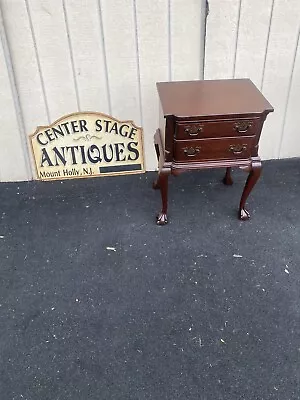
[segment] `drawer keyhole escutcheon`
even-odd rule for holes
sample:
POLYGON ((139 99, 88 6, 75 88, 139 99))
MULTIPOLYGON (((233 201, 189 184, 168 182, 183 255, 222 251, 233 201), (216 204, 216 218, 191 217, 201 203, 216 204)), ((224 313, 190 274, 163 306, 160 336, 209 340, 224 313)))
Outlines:
POLYGON ((187 148, 183 148, 184 154, 189 157, 192 157, 197 155, 200 151, 200 147, 185 147, 187 148))
POLYGON ((238 155, 243 153, 247 148, 247 146, 245 145, 230 145, 229 149, 233 154, 238 155))
POLYGON ((196 136, 203 131, 203 126, 201 125, 197 125, 193 126, 187 126, 184 130, 185 134, 186 133, 190 136, 196 136))
POLYGON ((252 126, 252 122, 250 121, 242 121, 235 123, 234 127, 237 132, 243 134, 247 133, 247 132, 252 126))

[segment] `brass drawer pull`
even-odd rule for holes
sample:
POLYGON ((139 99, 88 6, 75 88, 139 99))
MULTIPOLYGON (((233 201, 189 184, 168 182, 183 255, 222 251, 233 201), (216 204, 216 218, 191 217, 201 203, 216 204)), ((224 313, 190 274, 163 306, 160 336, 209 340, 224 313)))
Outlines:
POLYGON ((189 157, 192 157, 197 155, 200 151, 200 147, 185 147, 187 148, 183 148, 184 154, 189 157))
POLYGON ((243 121, 235 123, 234 127, 237 132, 242 134, 247 133, 247 132, 252 126, 253 125, 252 122, 248 121, 243 121))
POLYGON ((229 149, 233 154, 238 155, 243 153, 247 148, 247 146, 245 145, 231 145, 229 148, 229 149))
POLYGON ((196 136, 203 131, 203 126, 199 125, 196 125, 192 126, 187 126, 184 130, 184 132, 188 134, 190 136, 196 136))

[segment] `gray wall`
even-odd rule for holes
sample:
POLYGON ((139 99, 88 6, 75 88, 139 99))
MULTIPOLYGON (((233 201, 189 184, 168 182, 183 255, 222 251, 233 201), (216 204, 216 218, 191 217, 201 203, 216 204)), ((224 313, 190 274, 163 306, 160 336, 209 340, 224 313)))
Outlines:
POLYGON ((275 108, 275 112, 268 116, 262 135, 259 154, 265 159, 283 158, 300 156, 300 56, 299 30, 300 24, 300 0, 210 0, 211 11, 208 20, 205 65, 205 79, 250 77, 275 108))
POLYGON ((200 0, 54 0, 0 0, 1 21, 0 66, 0 181, 32 179, 34 169, 27 136, 34 132, 38 125, 47 125, 65 114, 80 111, 97 111, 106 113, 122 120, 132 120, 144 128, 147 170, 156 169, 156 164, 153 147, 153 136, 158 123, 158 101, 155 82, 161 80, 171 80, 198 79, 203 77, 204 21, 204 1, 200 0))

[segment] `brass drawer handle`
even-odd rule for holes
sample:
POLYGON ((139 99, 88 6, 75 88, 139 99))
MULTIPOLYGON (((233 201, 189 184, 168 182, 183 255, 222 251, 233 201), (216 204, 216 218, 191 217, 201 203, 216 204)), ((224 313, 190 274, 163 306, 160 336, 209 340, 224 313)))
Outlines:
POLYGON ((185 134, 186 133, 190 136, 196 136, 203 131, 203 126, 199 125, 196 125, 192 126, 187 126, 184 130, 185 134))
POLYGON ((247 146, 245 145, 230 145, 229 149, 233 154, 238 155, 243 153, 247 148, 247 146))
POLYGON ((192 157, 197 155, 200 151, 200 147, 185 147, 187 148, 183 148, 184 154, 189 157, 192 157))
POLYGON ((242 134, 247 133, 247 132, 252 126, 253 125, 252 122, 248 121, 243 121, 235 123, 234 127, 237 132, 242 134))

